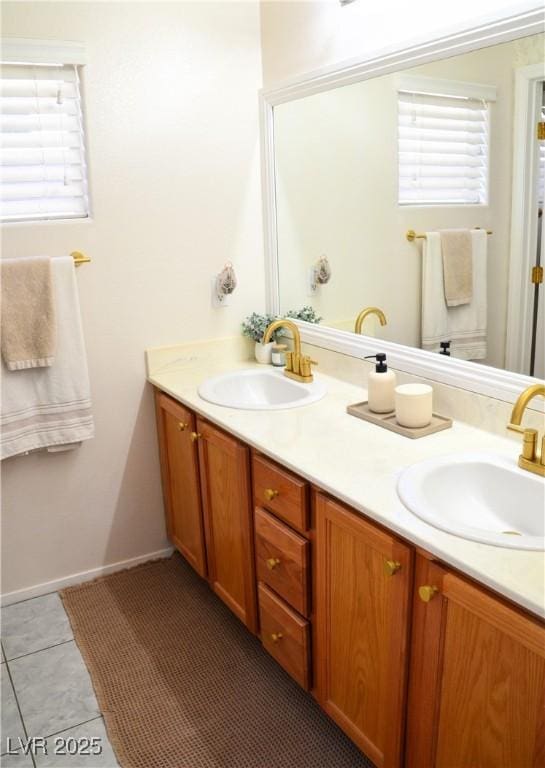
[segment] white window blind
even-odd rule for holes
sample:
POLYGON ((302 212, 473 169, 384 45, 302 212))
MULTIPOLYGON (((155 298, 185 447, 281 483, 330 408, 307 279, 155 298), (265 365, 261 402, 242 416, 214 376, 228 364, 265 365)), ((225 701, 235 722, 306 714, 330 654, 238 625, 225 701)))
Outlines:
POLYGON ((84 142, 78 72, 77 65, 51 65, 9 63, 2 64, 0 83, 0 215, 1 221, 10 221, 79 218, 88 216, 88 201, 84 142))
POLYGON ((407 205, 487 204, 488 198, 489 118, 489 103, 483 99, 446 95, 401 91, 398 95, 399 204, 407 205))

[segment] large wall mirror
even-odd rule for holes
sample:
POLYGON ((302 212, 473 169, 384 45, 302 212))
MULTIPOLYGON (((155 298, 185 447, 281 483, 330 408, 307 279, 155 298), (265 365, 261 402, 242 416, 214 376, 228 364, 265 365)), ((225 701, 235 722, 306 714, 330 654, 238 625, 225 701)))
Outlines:
POLYGON ((543 261, 542 219, 545 148, 545 102, 544 35, 540 33, 497 44, 306 95, 275 104, 272 110, 274 161, 274 302, 280 314, 295 306, 312 305, 326 330, 362 333, 365 337, 437 353, 448 348, 450 357, 544 379, 544 287, 538 283, 543 261), (361 313, 365 308, 378 308, 378 312, 361 313))

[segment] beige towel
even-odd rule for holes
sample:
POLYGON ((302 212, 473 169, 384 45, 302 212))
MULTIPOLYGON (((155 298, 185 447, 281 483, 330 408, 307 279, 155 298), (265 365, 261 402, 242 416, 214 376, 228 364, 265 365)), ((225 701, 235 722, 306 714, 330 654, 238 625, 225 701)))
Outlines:
POLYGON ((14 370, 52 366, 56 344, 56 324, 50 258, 5 259, 1 260, 1 328, 2 336, 1 345, 3 358, 9 370, 14 370))
POLYGON ((453 307, 468 304, 472 301, 473 267, 471 231, 462 229, 453 229, 440 231, 444 284, 445 300, 448 307, 453 307))

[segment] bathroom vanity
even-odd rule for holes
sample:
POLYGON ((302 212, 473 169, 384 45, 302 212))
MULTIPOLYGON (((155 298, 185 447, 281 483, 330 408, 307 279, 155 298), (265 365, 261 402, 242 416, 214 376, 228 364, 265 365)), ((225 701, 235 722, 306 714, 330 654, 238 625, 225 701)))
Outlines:
MULTIPOLYGON (((545 627, 538 605, 506 584, 478 578, 478 566, 465 568, 460 558, 438 555, 444 545, 464 547, 482 562, 494 557, 499 570, 527 566, 537 600, 542 553, 509 551, 467 542, 437 531, 425 543, 425 531, 435 531, 421 522, 419 534, 400 518, 381 519, 380 502, 367 509, 352 504, 339 464, 349 473, 354 452, 367 444, 367 455, 361 454, 361 497, 380 499, 381 467, 385 478, 393 473, 385 457, 395 445, 398 453, 389 464, 403 463, 409 449, 400 437, 355 420, 336 425, 330 414, 343 409, 334 393, 304 409, 267 414, 218 408, 200 399, 193 388, 200 371, 182 365, 148 377, 154 385, 166 517, 169 539, 281 666, 308 692, 377 766, 464 766, 526 768, 542 765, 545 758, 545 627), (298 467, 299 433, 306 425, 315 424, 314 448, 308 448, 298 467), (350 437, 352 429, 361 431, 363 442, 350 437), (369 470, 366 464, 376 467, 376 489, 369 470), (308 460, 317 465, 309 478, 308 460)), ((440 434, 429 451, 444 451, 449 442, 465 438, 440 434)), ((382 482, 384 511, 392 504, 391 480, 382 482)))

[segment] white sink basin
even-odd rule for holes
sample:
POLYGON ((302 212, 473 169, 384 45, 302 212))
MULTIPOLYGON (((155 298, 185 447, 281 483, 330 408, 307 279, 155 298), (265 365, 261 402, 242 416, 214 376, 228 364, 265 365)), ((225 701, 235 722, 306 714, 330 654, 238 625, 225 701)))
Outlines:
POLYGON ((454 455, 423 461, 404 470, 399 479, 397 489, 402 502, 411 512, 435 527, 467 539, 502 547, 530 550, 545 550, 545 479, 517 467, 516 461, 493 455, 475 453, 454 455))
POLYGON ((255 368, 231 372, 207 379, 200 385, 198 392, 201 397, 210 402, 231 408, 257 410, 274 410, 292 408, 310 404, 322 398, 327 391, 324 383, 316 380, 309 384, 300 383, 286 377, 282 371, 269 368, 261 370, 255 368))

